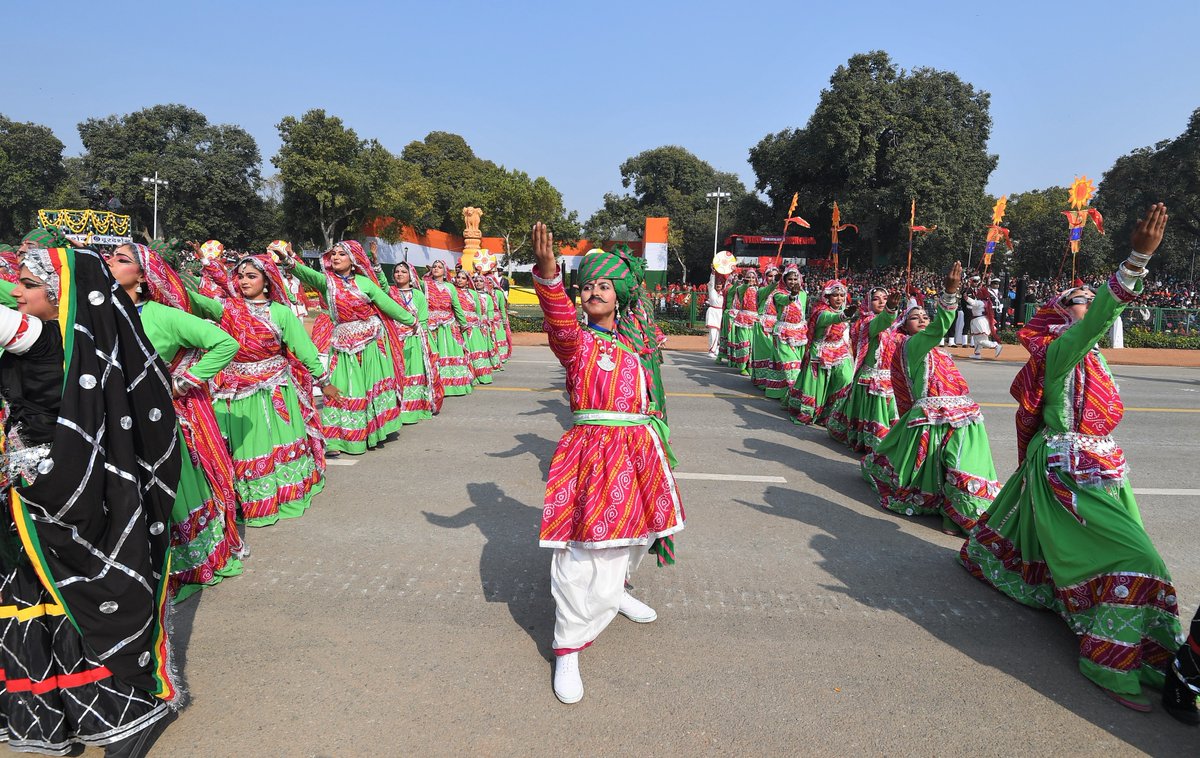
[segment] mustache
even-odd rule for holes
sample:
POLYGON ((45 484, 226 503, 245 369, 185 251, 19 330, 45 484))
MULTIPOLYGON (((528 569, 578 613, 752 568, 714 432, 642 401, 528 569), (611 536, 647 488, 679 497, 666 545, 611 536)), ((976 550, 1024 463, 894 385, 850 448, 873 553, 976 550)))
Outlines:
POLYGON ((602 303, 608 302, 605 299, 597 295, 592 295, 594 296, 589 297, 587 301, 589 303, 597 302, 602 303))

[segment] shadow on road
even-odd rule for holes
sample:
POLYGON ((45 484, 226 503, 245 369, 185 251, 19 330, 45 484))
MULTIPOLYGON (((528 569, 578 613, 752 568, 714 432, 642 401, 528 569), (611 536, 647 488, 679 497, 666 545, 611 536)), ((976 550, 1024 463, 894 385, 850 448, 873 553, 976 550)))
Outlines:
POLYGON ((506 459, 528 454, 532 455, 538 460, 542 478, 544 479, 548 477, 550 462, 557 445, 556 441, 547 439, 538 435, 530 433, 515 434, 517 444, 512 448, 505 451, 485 453, 488 457, 506 459))
POLYGON ((513 619, 532 639, 543 658, 548 661, 553 660, 552 647, 554 611, 549 584, 551 552, 538 547, 537 537, 542 507, 528 505, 509 496, 495 483, 467 483, 467 492, 473 505, 450 517, 423 511, 428 522, 436 527, 456 529, 474 525, 487 540, 482 549, 479 566, 482 592, 487 602, 505 603, 513 619))
POLYGON ((865 606, 899 614, 970 658, 1023 682, 1026 686, 1137 748, 1153 755, 1176 754, 1182 744, 1195 739, 1195 732, 1175 722, 1159 708, 1151 715, 1134 714, 1114 704, 1077 671, 1077 639, 1057 616, 1017 604, 972 578, 957 562, 957 548, 937 546, 903 531, 891 517, 864 515, 816 496, 780 487, 768 487, 762 504, 739 500, 735 502, 761 512, 807 524, 823 532, 811 538, 810 546, 822 556, 818 565, 840 584, 824 586, 831 592, 840 593, 865 606))
POLYGON ((554 397, 538 400, 537 403, 540 408, 515 414, 521 417, 526 417, 550 414, 565 428, 573 425, 573 418, 565 393, 555 393, 554 397))

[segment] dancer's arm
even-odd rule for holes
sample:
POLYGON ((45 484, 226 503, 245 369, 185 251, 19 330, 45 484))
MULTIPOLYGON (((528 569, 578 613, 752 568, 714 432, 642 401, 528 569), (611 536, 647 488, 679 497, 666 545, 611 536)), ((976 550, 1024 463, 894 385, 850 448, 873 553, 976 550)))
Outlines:
POLYGON ((406 309, 402 307, 366 276, 356 275, 355 282, 360 289, 384 315, 406 325, 411 325, 415 323, 415 317, 406 309))
POLYGON ((181 378, 183 382, 193 387, 198 386, 211 379, 231 362, 240 347, 235 339, 211 322, 200 317, 175 308, 162 307, 156 315, 157 318, 165 317, 169 319, 180 344, 186 347, 202 350, 203 354, 198 361, 189 368, 181 378))
POLYGON ((197 292, 189 290, 188 295, 192 308, 196 315, 213 322, 218 322, 223 318, 224 306, 219 300, 202 295, 197 292))
POLYGON ((1051 386, 1052 382, 1079 363, 1109 329, 1120 314, 1141 293, 1147 264, 1156 251, 1163 237, 1168 216, 1164 205, 1160 202, 1150 207, 1145 216, 1138 221, 1131 239, 1132 252, 1109 279, 1107 286, 1101 288, 1083 318, 1051 343, 1047 350, 1046 365, 1046 386, 1051 386))
POLYGON ((561 272, 555 259, 552 234, 544 223, 538 222, 533 228, 532 234, 534 250, 537 261, 533 273, 534 288, 544 314, 543 326, 549 338, 550 346, 555 355, 564 366, 571 361, 580 343, 581 328, 578 322, 575 307, 563 289, 561 272))
POLYGON ((957 311, 962 278, 962 269, 961 262, 955 262, 945 279, 943 292, 938 296, 938 308, 925 329, 909 338, 905 345, 906 355, 909 361, 909 365, 924 358, 943 338, 952 325, 957 311))
POLYGON ((289 308, 276 302, 272 302, 270 308, 272 321, 280 328, 284 345, 311 373, 317 386, 321 388, 325 397, 330 400, 335 400, 341 397, 340 391, 330 383, 329 372, 322 366, 317 349, 298 318, 289 308))

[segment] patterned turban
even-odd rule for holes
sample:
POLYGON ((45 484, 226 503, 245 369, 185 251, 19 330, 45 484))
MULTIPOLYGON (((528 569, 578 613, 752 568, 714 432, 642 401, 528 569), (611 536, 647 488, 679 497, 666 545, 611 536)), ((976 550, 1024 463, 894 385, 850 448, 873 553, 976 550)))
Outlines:
POLYGON ((600 278, 610 279, 616 292, 618 304, 627 305, 635 298, 637 282, 635 272, 628 259, 616 252, 608 252, 598 249, 593 249, 582 258, 579 268, 579 278, 581 286, 600 278))
POLYGON ((22 240, 22 244, 29 241, 37 248, 43 249, 54 248, 72 248, 75 244, 58 228, 40 228, 30 231, 22 240))

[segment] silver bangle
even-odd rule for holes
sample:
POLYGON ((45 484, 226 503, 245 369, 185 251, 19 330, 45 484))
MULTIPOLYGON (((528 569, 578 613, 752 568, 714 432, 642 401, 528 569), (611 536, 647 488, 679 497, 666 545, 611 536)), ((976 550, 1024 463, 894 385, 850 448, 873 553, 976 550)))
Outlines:
POLYGON ((1135 251, 1131 251, 1127 260, 1137 266, 1144 268, 1152 256, 1150 255, 1139 253, 1135 251))

